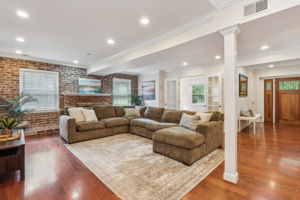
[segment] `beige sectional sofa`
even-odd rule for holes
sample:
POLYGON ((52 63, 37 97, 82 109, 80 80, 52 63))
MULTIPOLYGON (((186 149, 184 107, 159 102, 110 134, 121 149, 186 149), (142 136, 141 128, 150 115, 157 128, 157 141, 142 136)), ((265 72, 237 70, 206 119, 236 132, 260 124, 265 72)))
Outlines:
POLYGON ((221 114, 218 112, 213 113, 211 120, 208 122, 202 122, 198 124, 196 132, 179 126, 180 119, 183 113, 191 114, 195 114, 195 112, 188 111, 172 110, 161 108, 149 107, 141 109, 141 117, 129 116, 125 116, 124 108, 130 108, 131 106, 121 107, 123 106, 100 105, 92 107, 94 110, 98 119, 98 122, 82 122, 76 123, 76 120, 67 115, 62 115, 60 118, 60 135, 66 142, 71 143, 124 133, 130 133, 153 140, 153 151, 180 161, 188 165, 192 164, 210 152, 222 145, 223 133, 223 123, 221 114))

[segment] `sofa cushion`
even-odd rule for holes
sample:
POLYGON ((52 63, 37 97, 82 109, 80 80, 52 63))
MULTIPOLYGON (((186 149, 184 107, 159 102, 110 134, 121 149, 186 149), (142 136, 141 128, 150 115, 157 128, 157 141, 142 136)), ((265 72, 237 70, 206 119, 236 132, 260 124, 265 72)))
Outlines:
POLYGON ((211 117, 210 121, 217 121, 221 120, 221 113, 217 111, 215 112, 213 112, 211 117))
POLYGON ((210 113, 199 111, 197 111, 195 115, 200 117, 200 121, 202 122, 206 122, 210 121, 213 114, 214 113, 210 113))
POLYGON ((148 123, 146 126, 146 128, 152 131, 157 131, 161 129, 172 127, 178 126, 178 124, 174 123, 169 123, 155 122, 151 122, 153 123, 148 123))
POLYGON ((145 112, 144 117, 146 118, 160 122, 161 120, 162 115, 164 110, 164 108, 148 107, 147 108, 145 112))
POLYGON ((153 123, 158 123, 155 121, 150 119, 144 118, 136 118, 138 119, 133 119, 130 121, 130 125, 132 126, 136 126, 140 127, 147 128, 147 125, 153 123))
POLYGON ((115 118, 109 118, 103 119, 100 121, 105 123, 105 127, 108 128, 116 127, 121 126, 125 126, 129 124, 129 120, 125 118, 117 117, 113 117, 115 118))
POLYGON ((163 113, 161 121, 164 122, 171 123, 175 123, 179 124, 180 120, 182 116, 182 111, 176 110, 165 109, 163 113))
POLYGON ((140 113, 141 117, 144 117, 145 112, 147 108, 148 107, 139 107, 140 109, 140 113))
POLYGON ((91 122, 76 122, 76 129, 79 131, 86 131, 90 130, 101 129, 105 128, 105 124, 103 122, 97 121, 93 121, 91 122))
POLYGON ((106 118, 109 118, 116 117, 115 111, 113 106, 109 105, 95 105, 97 106, 93 106, 93 108, 95 112, 98 119, 99 120, 106 118))
POLYGON ((181 127, 177 126, 178 127, 173 127, 162 129, 153 133, 153 140, 162 143, 168 144, 187 149, 193 149, 205 143, 205 137, 204 135, 194 131, 181 127))
POLYGON ((125 114, 125 110, 123 109, 128 108, 134 108, 134 106, 114 106, 114 110, 115 110, 116 117, 123 117, 125 114))

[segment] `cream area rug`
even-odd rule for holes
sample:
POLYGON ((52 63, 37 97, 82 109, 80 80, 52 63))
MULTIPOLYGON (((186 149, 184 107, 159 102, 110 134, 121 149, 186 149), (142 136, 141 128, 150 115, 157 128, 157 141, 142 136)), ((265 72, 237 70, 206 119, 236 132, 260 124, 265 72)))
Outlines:
POLYGON ((193 188, 220 164, 223 162, 224 158, 223 150, 218 149, 212 152, 200 160, 196 162, 191 166, 187 166, 175 160, 153 152, 152 147, 152 140, 130 134, 121 134, 113 136, 67 145, 65 146, 80 160, 105 184, 118 196, 124 200, 176 200, 181 198, 193 188))

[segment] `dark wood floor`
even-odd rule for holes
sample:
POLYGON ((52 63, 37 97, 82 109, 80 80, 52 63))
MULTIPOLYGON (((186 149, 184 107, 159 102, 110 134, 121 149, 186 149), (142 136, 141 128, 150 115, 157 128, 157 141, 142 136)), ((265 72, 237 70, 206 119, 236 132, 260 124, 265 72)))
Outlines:
MULTIPOLYGON (((223 170, 223 164, 216 169, 190 192, 184 198, 184 200, 200 199, 203 200, 232 200, 236 199, 283 200, 289 199, 296 200, 300 200, 300 126, 282 125, 274 126, 270 124, 265 124, 263 128, 257 128, 256 135, 250 134, 249 128, 239 133, 238 144, 238 168, 240 179, 237 185, 222 180, 223 170)), ((54 199, 52 200, 69 199, 81 199, 88 200, 107 199, 112 200, 118 198, 79 161, 65 148, 62 140, 57 135, 51 136, 41 136, 31 137, 26 139, 26 182, 19 182, 19 173, 15 173, 5 176, 0 176, 0 199, 5 200, 20 199, 41 200, 54 199)))

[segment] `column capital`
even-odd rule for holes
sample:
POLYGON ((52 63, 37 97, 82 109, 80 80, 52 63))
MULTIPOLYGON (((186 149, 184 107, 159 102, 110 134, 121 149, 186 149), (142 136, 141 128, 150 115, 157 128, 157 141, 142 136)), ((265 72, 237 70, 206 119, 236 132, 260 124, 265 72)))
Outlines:
POLYGON ((241 31, 240 24, 238 24, 224 28, 218 31, 224 36, 230 34, 234 34, 238 35, 241 31))

